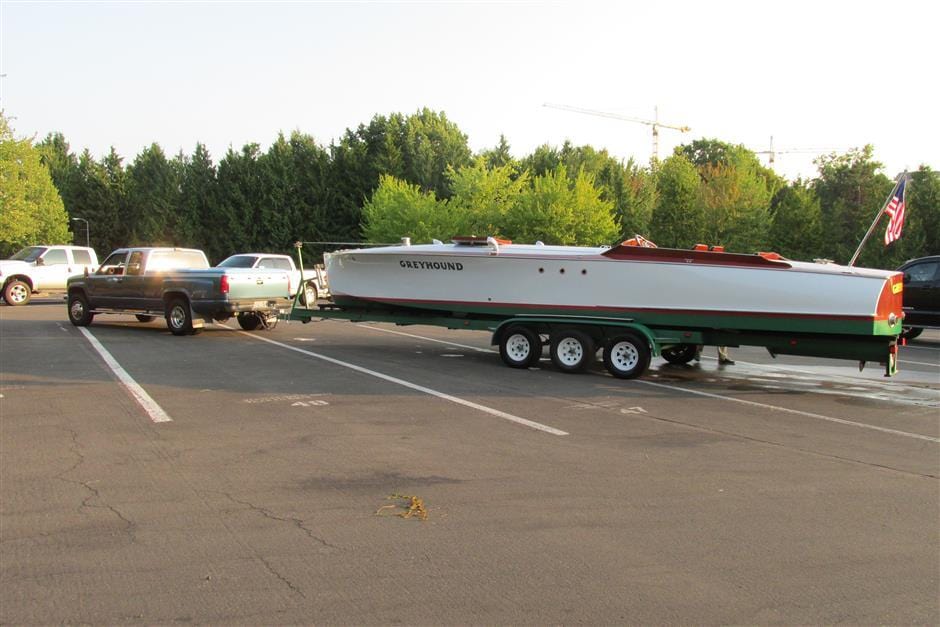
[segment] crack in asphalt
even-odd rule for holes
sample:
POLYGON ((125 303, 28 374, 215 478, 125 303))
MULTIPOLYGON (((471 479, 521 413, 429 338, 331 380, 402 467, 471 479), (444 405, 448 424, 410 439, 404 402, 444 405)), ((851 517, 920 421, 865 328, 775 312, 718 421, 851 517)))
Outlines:
POLYGON ((267 509, 253 504, 249 502, 237 499, 228 493, 222 492, 217 493, 224 496, 233 502, 247 507, 254 511, 258 512, 267 518, 282 522, 289 522, 302 531, 305 535, 326 547, 342 551, 341 547, 332 544, 320 537, 314 534, 312 530, 304 526, 304 520, 299 518, 279 516, 267 509))
POLYGON ((85 462, 85 456, 81 453, 77 431, 61 426, 55 427, 69 433, 71 440, 69 451, 79 459, 71 466, 57 474, 53 478, 72 485, 78 485, 92 493, 83 499, 78 509, 79 513, 83 509, 103 509, 108 510, 124 523, 125 527, 123 531, 127 534, 131 542, 137 544, 137 539, 135 534, 136 524, 121 513, 118 509, 104 501, 98 489, 91 486, 89 481, 82 481, 70 479, 64 476, 75 470, 85 462), (102 504, 92 504, 91 500, 100 500, 102 504))

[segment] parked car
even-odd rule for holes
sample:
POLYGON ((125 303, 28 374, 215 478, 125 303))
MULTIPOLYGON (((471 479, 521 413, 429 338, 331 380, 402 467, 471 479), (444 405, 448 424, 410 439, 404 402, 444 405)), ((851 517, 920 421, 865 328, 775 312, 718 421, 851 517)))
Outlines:
POLYGON ((30 301, 32 294, 47 291, 64 291, 69 277, 82 274, 86 271, 93 272, 98 266, 97 256, 93 248, 62 245, 38 245, 24 248, 6 260, 0 260, 0 281, 3 297, 7 304, 13 306, 27 305, 30 301))
MULTIPOLYGON (((219 263, 216 267, 243 268, 278 269, 289 272, 291 279, 291 298, 295 296, 301 285, 301 273, 297 268, 292 258, 288 255, 264 253, 239 253, 231 256, 219 263)), ((305 306, 314 306, 320 294, 324 292, 324 286, 316 272, 305 270, 304 275, 304 290, 299 303, 305 306)))
POLYGON ((72 277, 68 282, 68 313, 70 321, 76 326, 88 326, 96 314, 113 313, 133 314, 142 322, 149 322, 162 315, 173 335, 195 334, 208 321, 224 321, 234 316, 243 329, 271 328, 276 324, 280 307, 289 305, 289 273, 278 270, 227 268, 211 268, 202 250, 174 248, 122 248, 111 253, 94 274, 72 277))
POLYGON ((910 260, 897 269, 904 274, 903 310, 905 314, 902 337, 912 339, 920 335, 924 328, 940 328, 940 255, 926 257, 910 260))

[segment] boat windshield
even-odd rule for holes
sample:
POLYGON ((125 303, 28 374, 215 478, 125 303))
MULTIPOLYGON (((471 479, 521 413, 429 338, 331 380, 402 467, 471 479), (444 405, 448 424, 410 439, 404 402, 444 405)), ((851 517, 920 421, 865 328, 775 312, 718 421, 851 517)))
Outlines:
POLYGON ((41 254, 48 249, 45 247, 34 247, 25 248, 19 251, 10 258, 12 260, 16 260, 28 262, 34 262, 41 254))

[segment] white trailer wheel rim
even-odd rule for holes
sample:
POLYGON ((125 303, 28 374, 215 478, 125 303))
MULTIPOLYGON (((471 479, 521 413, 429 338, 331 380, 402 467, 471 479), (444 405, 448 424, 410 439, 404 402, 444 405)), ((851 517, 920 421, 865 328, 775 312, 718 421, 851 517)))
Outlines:
POLYGON ((629 342, 617 342, 611 351, 611 363, 620 371, 626 372, 636 368, 639 363, 639 352, 635 346, 629 342))
POLYGON ((584 356, 584 348, 581 342, 574 338, 568 337, 559 342, 556 349, 556 357, 561 363, 567 366, 574 366, 580 363, 584 356))
POLYGON ((531 352, 531 345, 528 339, 523 334, 513 334, 506 342, 506 349, 507 353, 514 361, 521 362, 527 359, 531 352))

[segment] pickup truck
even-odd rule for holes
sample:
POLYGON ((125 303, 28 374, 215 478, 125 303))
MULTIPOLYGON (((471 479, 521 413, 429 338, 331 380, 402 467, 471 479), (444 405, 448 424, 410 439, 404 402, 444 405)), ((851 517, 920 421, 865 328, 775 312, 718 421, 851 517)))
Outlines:
POLYGON ((160 316, 164 317, 171 332, 177 336, 197 333, 206 322, 227 320, 234 315, 242 329, 272 328, 276 324, 279 307, 290 305, 290 276, 281 270, 225 268, 211 268, 202 250, 175 248, 123 248, 115 251, 103 262, 96 272, 70 278, 67 285, 67 304, 69 319, 75 326, 88 326, 97 314, 113 313, 134 314, 140 322, 149 322, 160 316))
POLYGON ((319 296, 324 293, 325 283, 322 274, 312 271, 304 271, 303 282, 299 271, 290 255, 263 253, 239 253, 231 256, 219 263, 216 267, 270 269, 280 269, 290 273, 292 290, 291 297, 295 297, 297 292, 300 288, 302 282, 306 285, 300 299, 300 305, 314 307, 319 296))
POLYGON ((82 274, 86 271, 94 271, 98 264, 96 253, 92 248, 62 245, 38 245, 28 247, 21 250, 7 260, 0 260, 0 283, 4 300, 8 305, 15 306, 25 305, 30 302, 32 294, 47 291, 64 291, 69 277, 82 274))

